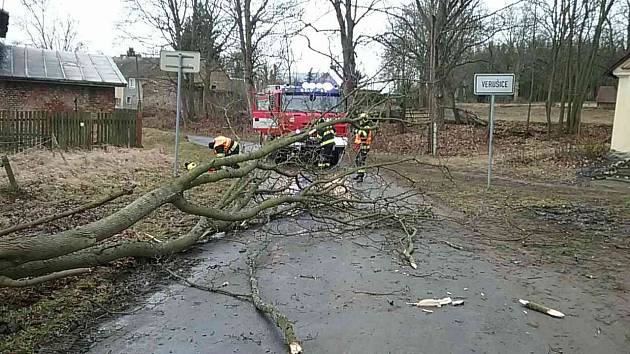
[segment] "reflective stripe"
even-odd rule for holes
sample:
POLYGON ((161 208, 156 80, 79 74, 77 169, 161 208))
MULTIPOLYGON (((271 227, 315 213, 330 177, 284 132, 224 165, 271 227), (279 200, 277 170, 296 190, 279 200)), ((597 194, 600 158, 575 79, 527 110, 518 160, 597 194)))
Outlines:
POLYGON ((335 142, 334 138, 332 139, 330 139, 325 141, 320 144, 320 146, 323 146, 328 145, 335 142))
POLYGON ((234 141, 233 142, 233 143, 231 147, 230 146, 229 151, 230 153, 234 151, 238 146, 238 142, 234 141))
POLYGON ((217 159, 218 158, 222 158, 225 157, 225 154, 223 153, 220 153, 216 154, 217 159))

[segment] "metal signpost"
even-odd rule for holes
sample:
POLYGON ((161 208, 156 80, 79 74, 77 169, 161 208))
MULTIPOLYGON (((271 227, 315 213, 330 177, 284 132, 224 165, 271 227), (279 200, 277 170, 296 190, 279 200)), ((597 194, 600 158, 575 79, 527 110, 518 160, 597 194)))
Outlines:
POLYGON ((160 54, 160 67, 162 71, 173 72, 177 72, 178 74, 177 86, 176 123, 174 175, 176 177, 178 176, 179 166, 179 147, 180 133, 181 97, 181 84, 183 73, 198 73, 200 70, 200 52, 178 51, 162 51, 160 54))
POLYGON ((488 155, 489 156, 488 165, 487 188, 490 189, 491 185, 493 157, 493 142, 494 120, 494 114, 495 96, 500 95, 509 96, 514 95, 514 74, 475 74, 474 81, 474 93, 478 96, 491 96, 490 104, 489 125, 489 132, 488 155))

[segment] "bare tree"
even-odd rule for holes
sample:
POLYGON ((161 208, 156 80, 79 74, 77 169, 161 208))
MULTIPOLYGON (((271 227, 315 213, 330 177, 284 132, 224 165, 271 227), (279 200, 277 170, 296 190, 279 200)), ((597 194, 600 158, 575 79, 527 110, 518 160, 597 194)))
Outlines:
POLYGON ((243 72, 245 83, 245 88, 248 101, 248 111, 252 106, 252 94, 256 89, 256 68, 262 63, 261 58, 265 53, 261 50, 263 44, 268 42, 271 38, 281 34, 278 28, 281 23, 285 26, 289 26, 300 18, 301 11, 300 4, 294 1, 282 0, 230 0, 232 14, 238 33, 240 54, 243 62, 243 72))
POLYGON ((383 11, 379 8, 381 0, 369 0, 365 1, 357 0, 326 0, 332 7, 335 17, 337 23, 335 28, 318 28, 317 24, 309 23, 305 23, 305 27, 312 29, 317 33, 328 34, 332 36, 339 36, 334 40, 338 40, 341 48, 341 57, 339 57, 329 44, 328 51, 313 46, 308 35, 302 34, 307 41, 308 47, 315 52, 328 58, 332 62, 330 67, 343 80, 342 86, 346 101, 347 108, 352 107, 352 98, 351 93, 354 93, 359 84, 361 78, 361 74, 357 67, 357 48, 371 41, 371 37, 360 33, 357 28, 359 24, 365 21, 372 14, 378 11, 383 11))
POLYGON ((626 42, 626 51, 630 51, 630 0, 627 0, 622 8, 622 14, 623 14, 625 18, 626 30, 625 36, 626 42))
POLYGON ((451 109, 457 122, 464 120, 455 104, 455 75, 458 69, 479 60, 474 56, 475 49, 480 47, 494 36, 501 27, 496 23, 499 19, 485 13, 478 0, 415 0, 410 6, 400 9, 387 10, 388 14, 396 19, 396 27, 378 39, 390 50, 407 53, 410 64, 416 67, 415 71, 421 75, 416 81, 425 85, 417 85, 420 97, 426 96, 426 102, 432 122, 429 137, 429 150, 436 152, 437 144, 433 138, 438 135, 434 130, 444 121, 444 109, 451 109), (400 50, 394 47, 404 44, 404 48, 400 50))
POLYGON ((572 18, 579 21, 577 24, 577 37, 575 62, 573 66, 571 82, 571 95, 567 98, 568 108, 566 123, 567 131, 573 133, 579 133, 580 129, 582 107, 594 74, 594 67, 595 61, 600 45, 601 37, 605 22, 616 0, 600 0, 594 3, 586 2, 578 6, 577 1, 573 2, 574 9, 579 6, 582 15, 581 19, 572 18))
MULTIPOLYGON (((142 43, 146 46, 170 47, 175 50, 182 50, 199 51, 202 55, 204 64, 203 68, 205 73, 201 76, 208 80, 212 71, 222 69, 221 58, 230 41, 233 24, 227 19, 227 13, 223 10, 224 0, 124 0, 130 16, 119 24, 118 28, 124 35, 142 43), (138 26, 147 28, 150 34, 146 34, 138 26), (161 37, 157 40, 153 34, 157 31, 161 37)), ((200 99, 195 86, 202 80, 196 80, 194 74, 185 74, 184 92, 185 98, 183 109, 187 118, 193 120, 197 119, 201 110, 197 108, 196 102, 200 99)), ((204 80, 204 90, 209 89, 209 82, 204 80)))
POLYGON ((68 15, 63 16, 66 18, 51 16, 52 11, 49 0, 19 0, 26 11, 26 17, 18 24, 29 38, 29 45, 43 49, 67 51, 78 51, 84 48, 84 44, 78 40, 77 21, 68 15))

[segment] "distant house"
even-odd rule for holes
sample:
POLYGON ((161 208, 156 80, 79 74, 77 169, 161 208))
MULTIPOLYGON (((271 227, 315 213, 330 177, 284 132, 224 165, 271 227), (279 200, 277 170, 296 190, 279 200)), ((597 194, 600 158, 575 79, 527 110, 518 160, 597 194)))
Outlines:
POLYGON ((171 91, 172 82, 169 78, 168 74, 161 71, 159 65, 159 58, 149 58, 130 56, 122 56, 113 58, 114 61, 127 81, 127 87, 116 88, 116 108, 137 109, 139 101, 145 104, 144 99, 144 88, 154 91, 156 90, 151 86, 160 86, 160 95, 163 94, 162 88, 168 88, 167 91, 171 91))
MULTIPOLYGON (((175 113, 176 107, 176 73, 160 71, 159 58, 127 56, 123 56, 112 58, 129 84, 125 87, 116 88, 116 107, 136 109, 140 101, 145 116, 156 116, 175 113)), ((199 115, 212 116, 222 116, 226 113, 224 108, 236 109, 235 106, 241 106, 245 101, 243 96, 244 90, 244 80, 231 78, 223 71, 219 70, 203 71, 194 75, 194 100, 199 115)), ((184 97, 184 105, 188 104, 189 97, 184 97)))
POLYGON ((0 110, 32 110, 59 111, 110 112, 115 109, 115 87, 125 87, 127 83, 114 62, 108 56, 79 53, 75 53, 14 46, 5 46, 3 59, 0 65, 0 110))
POLYGON ((611 150, 623 153, 630 156, 630 51, 627 54, 611 67, 609 73, 618 78, 617 101, 613 126, 611 145, 611 150))
POLYGON ((612 86, 599 86, 596 99, 597 104, 597 108, 604 109, 615 109, 616 100, 617 92, 616 87, 612 86))

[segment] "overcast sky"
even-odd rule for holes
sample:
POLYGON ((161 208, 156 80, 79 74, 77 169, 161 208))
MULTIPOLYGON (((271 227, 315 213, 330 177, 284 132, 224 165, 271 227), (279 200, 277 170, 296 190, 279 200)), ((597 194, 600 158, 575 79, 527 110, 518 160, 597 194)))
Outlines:
MULTIPOLYGON (((128 47, 140 48, 139 44, 122 37, 116 26, 119 19, 128 17, 122 0, 49 0, 56 15, 63 17, 68 15, 78 20, 79 39, 86 44, 88 52, 116 56, 126 52, 128 47)), ((330 60, 309 50, 304 39, 296 38, 293 44, 293 48, 297 61, 296 66, 297 71, 306 72, 312 67, 315 71, 322 70, 328 70, 330 60)), ((0 7, 4 3, 4 7, 11 15, 11 22, 7 36, 6 43, 27 42, 27 36, 19 30, 18 22, 26 15, 19 0, 0 0, 0 7)), ((313 8, 306 11, 306 21, 313 22, 320 28, 334 28, 336 22, 334 15, 326 13, 324 0, 310 0, 308 4, 314 4, 313 8)), ((359 69, 371 75, 377 72, 381 64, 379 48, 374 45, 360 49, 358 53, 359 69)), ((377 14, 363 21, 359 26, 358 31, 365 34, 375 34, 386 29, 385 16, 377 14)), ((323 51, 327 52, 329 47, 329 40, 325 35, 312 32, 308 34, 314 46, 323 51)), ((504 5, 508 0, 483 0, 488 9, 497 9, 504 5)), ((404 0, 383 0, 390 6, 395 6, 404 0)), ((333 41, 332 48, 336 50, 337 41, 333 41)))

